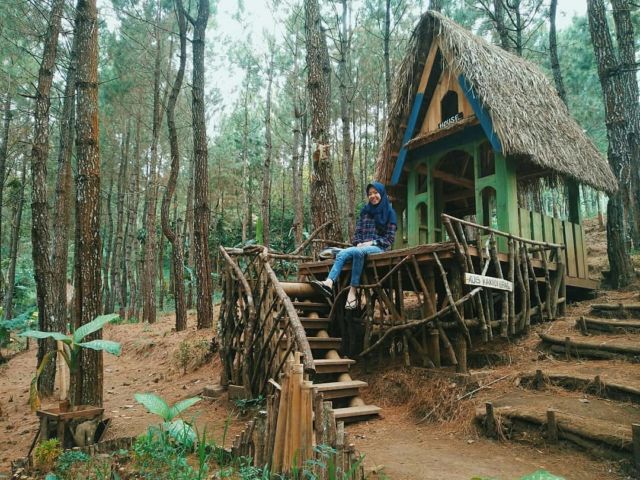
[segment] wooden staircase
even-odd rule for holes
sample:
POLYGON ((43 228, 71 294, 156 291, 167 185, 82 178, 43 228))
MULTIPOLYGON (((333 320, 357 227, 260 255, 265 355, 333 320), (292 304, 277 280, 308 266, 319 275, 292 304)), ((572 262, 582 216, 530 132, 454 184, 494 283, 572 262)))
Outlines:
POLYGON ((352 379, 350 372, 351 365, 355 364, 355 360, 341 356, 339 352, 342 344, 342 338, 329 336, 331 321, 328 316, 331 310, 331 306, 325 299, 320 299, 311 285, 305 285, 306 288, 301 288, 301 283, 291 284, 291 289, 286 282, 282 282, 283 289, 292 297, 292 303, 298 314, 307 336, 308 341, 312 351, 316 373, 314 381, 314 387, 323 394, 324 400, 332 403, 336 419, 346 422, 352 422, 370 419, 379 415, 381 408, 374 405, 366 405, 364 401, 360 396, 360 389, 367 386, 366 382, 352 379))

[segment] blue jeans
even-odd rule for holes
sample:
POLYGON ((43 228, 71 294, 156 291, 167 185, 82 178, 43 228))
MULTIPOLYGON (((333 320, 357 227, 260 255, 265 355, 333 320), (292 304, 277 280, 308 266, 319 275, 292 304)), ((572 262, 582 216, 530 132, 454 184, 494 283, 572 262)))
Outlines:
POLYGON ((332 268, 328 276, 335 283, 344 265, 348 260, 352 260, 351 281, 350 286, 356 287, 360 285, 360 279, 366 257, 369 254, 381 253, 384 250, 377 246, 368 246, 364 247, 350 247, 343 250, 338 253, 332 268))

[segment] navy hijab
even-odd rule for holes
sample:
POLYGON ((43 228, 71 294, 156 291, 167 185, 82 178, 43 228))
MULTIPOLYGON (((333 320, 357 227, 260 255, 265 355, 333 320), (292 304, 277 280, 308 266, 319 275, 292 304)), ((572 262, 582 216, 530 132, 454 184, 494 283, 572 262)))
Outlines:
POLYGON ((376 189, 380 195, 381 199, 377 205, 372 205, 369 201, 362 209, 361 214, 366 213, 374 219, 377 229, 382 230, 386 229, 388 224, 397 224, 397 216, 389 201, 384 184, 374 181, 366 186, 366 193, 368 194, 369 189, 372 187, 376 189))

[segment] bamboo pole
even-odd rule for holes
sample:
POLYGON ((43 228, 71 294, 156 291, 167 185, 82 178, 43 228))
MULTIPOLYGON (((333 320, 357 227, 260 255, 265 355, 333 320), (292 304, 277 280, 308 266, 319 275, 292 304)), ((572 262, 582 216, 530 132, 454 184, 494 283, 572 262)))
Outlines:
POLYGON ((544 270, 545 286, 545 304, 548 321, 553 319, 552 313, 551 298, 551 287, 550 274, 547 259, 547 255, 546 251, 542 253, 542 261, 544 270))
POLYGON ((514 263, 515 259, 515 251, 513 238, 508 240, 509 256, 509 264, 508 279, 512 284, 512 289, 509 293, 509 312, 508 314, 509 330, 510 335, 515 335, 516 331, 515 304, 515 267, 514 263))
POLYGON ((450 220, 488 232, 503 236, 516 241, 528 243, 528 244, 542 246, 548 249, 555 248, 560 248, 564 249, 565 245, 529 239, 521 237, 486 226, 460 219, 443 213, 441 216, 444 221, 445 218, 450 220))
POLYGON ((537 280, 536 276, 531 260, 525 250, 524 254, 526 258, 529 275, 532 281, 534 297, 539 308, 539 313, 541 321, 544 321, 544 306, 542 302, 540 294, 537 280))
MULTIPOLYGON (((489 336, 490 326, 486 324, 488 321, 485 315, 485 308, 482 299, 482 295, 474 296, 474 301, 481 324, 481 333, 483 341, 486 342, 489 340, 489 336)), ((461 225, 462 224, 456 223, 456 227, 458 231, 458 235, 462 245, 467 266, 467 271, 470 273, 475 274, 475 269, 471 257, 467 240, 461 225)), ((446 223, 450 223, 448 219, 446 223)), ((455 234, 453 231, 451 234, 455 234)))
MULTIPOLYGON (((389 335, 396 332, 425 325, 450 312, 453 308, 458 306, 469 300, 471 297, 479 293, 482 289, 481 287, 477 287, 456 302, 443 308, 434 314, 424 319, 409 322, 395 326, 385 331, 385 333, 368 349, 363 351, 358 355, 362 356, 370 352, 380 346, 389 335)), ((440 336, 444 335, 447 339, 442 341, 450 347, 451 345, 442 328, 438 328, 440 336)))
MULTIPOLYGON (((506 337, 508 336, 508 320, 509 298, 509 292, 506 291, 502 294, 503 296, 501 318, 501 336, 506 337)), ((501 264, 498 258, 497 248, 495 236, 492 234, 490 237, 490 253, 493 264, 494 262, 497 278, 504 279, 501 264)))
POLYGON ((444 268, 442 265, 436 252, 433 252, 433 255, 440 270, 443 282, 449 302, 453 307, 452 309, 454 316, 458 323, 464 335, 467 342, 468 346, 471 346, 471 340, 469 332, 467 327, 461 315, 457 308, 456 303, 452 295, 444 268))

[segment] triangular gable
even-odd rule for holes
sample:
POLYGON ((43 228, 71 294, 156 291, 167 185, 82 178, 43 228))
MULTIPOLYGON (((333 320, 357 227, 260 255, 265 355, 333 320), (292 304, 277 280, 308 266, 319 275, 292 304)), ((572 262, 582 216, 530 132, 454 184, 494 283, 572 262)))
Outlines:
POLYGON ((432 44, 424 66, 421 78, 403 137, 401 149, 398 155, 391 179, 391 185, 396 185, 399 181, 408 151, 406 144, 416 136, 429 134, 473 115, 477 117, 494 150, 498 152, 502 151, 499 139, 493 130, 491 119, 463 75, 457 75, 449 68, 448 63, 439 47, 439 42, 436 38, 432 44))

